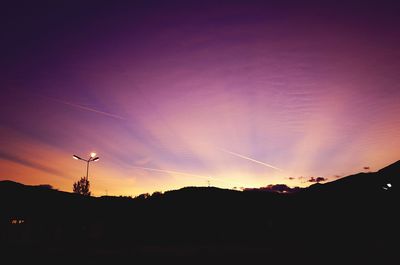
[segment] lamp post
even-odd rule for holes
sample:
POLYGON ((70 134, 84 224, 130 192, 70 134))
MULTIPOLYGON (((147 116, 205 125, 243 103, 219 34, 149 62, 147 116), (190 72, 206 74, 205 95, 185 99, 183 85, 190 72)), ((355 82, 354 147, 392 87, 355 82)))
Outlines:
POLYGON ((87 164, 86 176, 86 180, 88 180, 89 164, 91 162, 95 162, 99 160, 99 157, 96 157, 96 153, 92 152, 91 154, 90 152, 90 156, 89 159, 84 159, 76 155, 73 155, 73 158, 77 160, 81 160, 86 162, 87 164))

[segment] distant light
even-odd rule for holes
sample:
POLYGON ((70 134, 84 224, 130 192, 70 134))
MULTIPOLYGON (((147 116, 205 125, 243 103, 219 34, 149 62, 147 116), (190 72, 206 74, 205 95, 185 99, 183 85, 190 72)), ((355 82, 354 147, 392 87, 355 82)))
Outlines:
POLYGON ((392 184, 390 183, 385 184, 390 188, 392 187, 392 184))
POLYGON ((384 190, 388 190, 388 188, 387 187, 383 187, 384 190))
POLYGON ((93 152, 89 154, 91 155, 90 156, 93 158, 97 155, 95 154, 97 153, 93 152))
POLYGON ((99 159, 99 157, 97 157, 92 160, 93 161, 98 161, 99 159))
POLYGON ((25 223, 25 220, 21 219, 14 219, 10 220, 10 223, 14 225, 22 224, 25 223))

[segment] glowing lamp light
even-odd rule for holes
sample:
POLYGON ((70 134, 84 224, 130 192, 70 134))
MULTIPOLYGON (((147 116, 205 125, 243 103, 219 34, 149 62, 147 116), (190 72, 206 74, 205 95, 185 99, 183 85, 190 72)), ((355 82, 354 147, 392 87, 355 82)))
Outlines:
POLYGON ((96 155, 96 153, 95 152, 91 152, 90 155, 93 159, 96 155))
POLYGON ((92 159, 92 161, 98 161, 99 159, 99 157, 95 157, 97 158, 92 159))
POLYGON ((385 184, 390 188, 392 187, 392 184, 390 183, 385 184))

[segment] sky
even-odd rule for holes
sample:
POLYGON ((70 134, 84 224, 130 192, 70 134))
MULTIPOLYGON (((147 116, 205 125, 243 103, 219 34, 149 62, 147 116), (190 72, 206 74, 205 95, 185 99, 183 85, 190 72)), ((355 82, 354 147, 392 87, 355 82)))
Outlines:
POLYGON ((290 186, 309 186, 319 176, 331 180, 362 171, 367 165, 373 172, 400 159, 400 146, 400 5, 392 1, 131 1, 23 1, 5 4, 1 10, 0 111, 0 180, 11 180, 31 185, 48 184, 62 191, 72 191, 72 184, 87 173, 85 162, 71 159, 73 154, 88 158, 90 152, 96 151, 101 160, 90 164, 89 178, 93 195, 116 195, 135 196, 141 193, 176 189, 187 186, 214 186, 223 188, 260 187, 281 183, 290 186))

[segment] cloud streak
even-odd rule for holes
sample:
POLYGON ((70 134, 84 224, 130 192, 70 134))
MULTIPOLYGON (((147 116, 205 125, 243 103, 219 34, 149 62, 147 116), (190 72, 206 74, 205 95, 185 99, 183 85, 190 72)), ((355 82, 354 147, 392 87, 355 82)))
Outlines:
POLYGON ((64 173, 55 169, 45 166, 42 165, 38 163, 24 159, 14 155, 1 152, 0 153, 0 159, 6 160, 15 163, 38 170, 54 175, 58 176, 67 177, 64 173))

